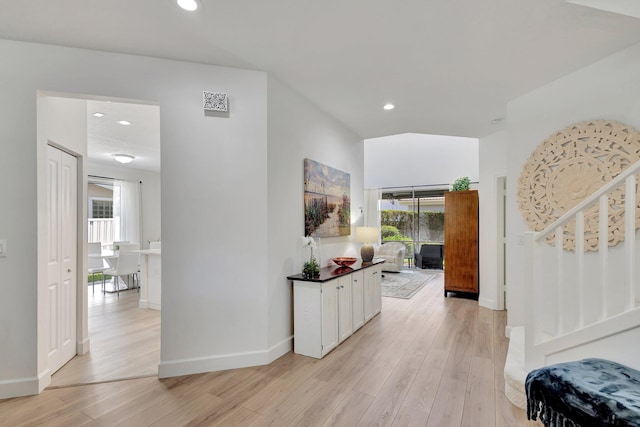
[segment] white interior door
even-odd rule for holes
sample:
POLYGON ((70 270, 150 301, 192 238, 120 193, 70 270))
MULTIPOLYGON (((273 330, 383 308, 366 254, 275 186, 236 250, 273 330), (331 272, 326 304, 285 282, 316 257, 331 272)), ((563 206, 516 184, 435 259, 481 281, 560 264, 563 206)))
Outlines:
POLYGON ((76 346, 77 250, 77 162, 76 158, 56 148, 47 146, 48 163, 47 204, 48 226, 48 255, 47 286, 49 338, 47 365, 52 374, 60 368, 76 354, 76 346))

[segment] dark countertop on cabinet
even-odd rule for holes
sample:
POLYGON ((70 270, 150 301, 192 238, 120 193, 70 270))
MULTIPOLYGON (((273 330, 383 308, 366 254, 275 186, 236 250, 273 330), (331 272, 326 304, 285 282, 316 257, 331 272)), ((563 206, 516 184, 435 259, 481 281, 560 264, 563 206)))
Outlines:
POLYGON ((320 276, 313 278, 305 278, 302 273, 288 276, 286 279, 298 281, 315 282, 320 283, 335 279, 341 276, 352 273, 356 271, 365 269, 385 262, 385 259, 378 259, 374 258, 372 262, 368 263, 363 263, 360 259, 356 263, 349 267, 342 267, 337 265, 333 265, 329 267, 320 268, 320 276))

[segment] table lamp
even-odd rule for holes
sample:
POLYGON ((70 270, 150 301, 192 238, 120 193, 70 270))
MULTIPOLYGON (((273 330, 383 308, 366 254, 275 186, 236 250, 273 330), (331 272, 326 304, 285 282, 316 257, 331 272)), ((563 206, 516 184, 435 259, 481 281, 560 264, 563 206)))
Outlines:
POLYGON ((371 243, 378 241, 379 237, 379 229, 376 227, 356 227, 356 241, 363 244, 361 251, 361 257, 363 262, 372 262, 374 255, 374 249, 371 243))

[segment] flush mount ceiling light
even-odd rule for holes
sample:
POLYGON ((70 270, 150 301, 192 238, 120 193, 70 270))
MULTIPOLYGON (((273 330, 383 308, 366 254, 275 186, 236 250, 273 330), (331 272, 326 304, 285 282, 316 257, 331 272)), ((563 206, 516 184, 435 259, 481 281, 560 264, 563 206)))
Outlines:
POLYGON ((384 111, 385 110, 391 110, 395 108, 394 104, 388 103, 383 106, 384 111))
POLYGON ((117 123, 124 126, 128 126, 132 124, 132 123, 126 120, 120 120, 115 123, 117 123))
POLYGON ((198 3, 194 0, 177 0, 177 4, 182 8, 185 10, 190 11, 195 11, 198 7, 198 3))
POLYGON ((122 164, 127 164, 133 161, 135 158, 134 156, 126 154, 113 154, 112 157, 118 162, 122 164))
POLYGON ((99 118, 103 117, 105 114, 100 112, 96 112, 92 114, 94 115, 92 116, 99 118))

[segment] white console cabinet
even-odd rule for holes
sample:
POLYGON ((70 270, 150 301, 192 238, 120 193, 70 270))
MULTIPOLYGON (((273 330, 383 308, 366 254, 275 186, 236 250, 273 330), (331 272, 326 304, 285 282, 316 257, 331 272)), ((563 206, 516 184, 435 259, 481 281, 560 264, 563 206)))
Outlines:
POLYGON ((306 279, 300 275, 288 276, 293 282, 294 306, 294 349, 295 353, 317 358, 321 358, 350 336, 365 323, 381 311, 381 263, 374 260, 373 264, 362 266, 358 264, 352 269, 327 268, 321 270, 320 278, 306 279))

